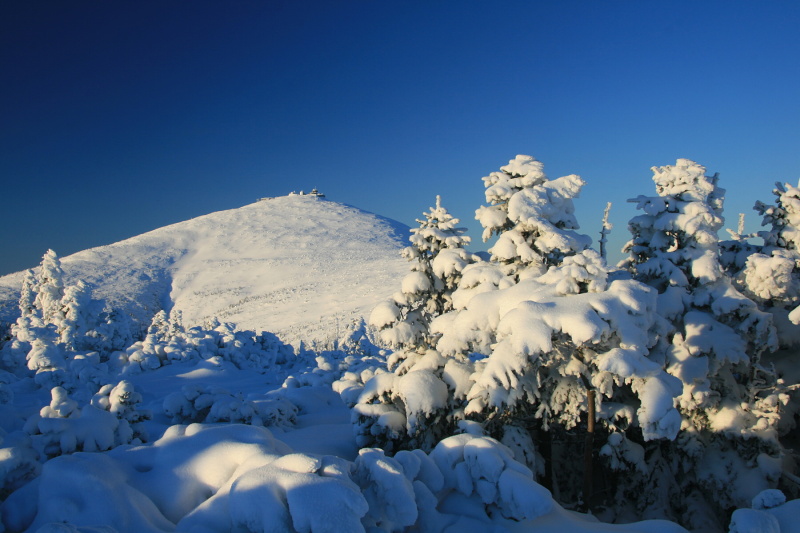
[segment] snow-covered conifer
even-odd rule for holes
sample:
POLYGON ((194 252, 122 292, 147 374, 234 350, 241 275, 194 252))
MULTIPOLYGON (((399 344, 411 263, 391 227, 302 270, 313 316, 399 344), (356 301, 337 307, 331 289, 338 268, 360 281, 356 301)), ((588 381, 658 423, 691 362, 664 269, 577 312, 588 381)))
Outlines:
POLYGON ((62 269, 60 260, 57 255, 53 250, 48 250, 43 257, 37 281, 37 292, 35 300, 35 306, 41 310, 42 320, 47 324, 55 324, 63 320, 63 313, 61 304, 61 300, 64 295, 64 282, 63 278, 64 274, 62 269))
POLYGON ((539 277, 525 280, 505 289, 475 295, 463 310, 442 316, 431 328, 442 335, 436 347, 442 354, 461 359, 476 358, 464 414, 496 425, 506 423, 516 417, 530 417, 540 420, 545 429, 554 424, 569 429, 578 424, 585 409, 588 388, 598 389, 602 401, 614 402, 622 389, 630 398, 638 398, 626 424, 638 425, 647 439, 674 437, 679 428, 679 418, 671 405, 677 383, 648 358, 649 334, 655 321, 655 293, 642 284, 631 280, 609 281, 607 268, 597 252, 587 250, 568 257, 539 277))
POLYGON ((98 323, 89 334, 91 337, 90 344, 92 349, 100 351, 104 353, 110 353, 116 350, 123 350, 132 344, 134 340, 134 336, 133 332, 134 328, 133 321, 130 315, 117 309, 106 309, 99 314, 98 323))
POLYGON ((559 264, 564 256, 586 249, 592 241, 588 236, 576 232, 579 226, 574 216, 573 199, 577 198, 585 182, 578 175, 569 175, 550 181, 543 172, 543 164, 530 156, 518 155, 515 159, 483 179, 486 188, 485 195, 488 206, 482 206, 475 213, 484 229, 482 240, 486 241, 496 234, 500 236, 490 251, 494 260, 510 266, 517 277, 521 278, 543 274, 548 266, 559 264))
POLYGON ((763 218, 762 225, 770 227, 757 233, 763 240, 765 248, 779 248, 800 251, 800 188, 787 184, 777 183, 773 193, 776 197, 776 205, 768 205, 758 201, 754 208, 763 218))
POLYGON ((175 339, 184 336, 186 332, 183 322, 183 316, 182 311, 174 307, 169 314, 168 325, 166 335, 168 339, 175 339))
POLYGON ((168 316, 165 310, 159 310, 153 317, 147 331, 147 335, 154 335, 156 339, 166 340, 169 336, 170 325, 168 316))
POLYGON ((92 295, 91 288, 80 279, 77 284, 66 287, 61 303, 61 324, 56 324, 60 342, 69 350, 81 349, 82 340, 92 328, 92 295))
POLYGON ((420 226, 412 229, 411 245, 403 250, 403 256, 412 262, 411 271, 402 280, 400 290, 389 300, 378 305, 370 315, 370 325, 378 329, 382 340, 395 348, 412 349, 423 349, 430 344, 428 328, 433 318, 452 309, 452 292, 457 286, 464 268, 475 260, 473 255, 462 248, 470 242, 470 238, 464 235, 466 230, 457 226, 459 219, 452 216, 441 204, 441 198, 437 195, 435 207, 424 213, 426 219, 418 219, 420 226))
MULTIPOLYGON (((366 384, 352 415, 364 445, 374 441, 389 447, 419 446, 426 449, 455 429, 457 422, 468 416, 483 422, 493 436, 522 430, 513 426, 524 418, 536 420, 545 430, 555 425, 569 430, 585 418, 587 390, 595 387, 608 402, 630 398, 626 424, 639 425, 647 438, 675 437, 681 420, 671 403, 679 389, 677 382, 647 357, 655 314, 655 291, 633 280, 609 281, 608 268, 597 252, 587 249, 590 239, 573 231, 577 227, 571 202, 584 182, 574 175, 549 182, 541 171, 542 164, 523 155, 485 179, 488 199, 494 205, 477 210, 486 231, 484 237, 500 232, 498 243, 491 250, 493 262, 477 262, 466 267, 459 286, 452 294, 453 309, 432 321, 431 332, 438 338, 433 351, 393 354, 387 361, 394 374, 378 375, 366 384), (516 256, 509 252, 508 243, 517 243, 516 256)), ((609 427, 615 427, 614 417, 608 417, 609 427)), ((533 449, 522 453, 534 457, 533 449)))
POLYGON ((10 339, 0 349, 0 359, 4 368, 11 371, 17 371, 27 367, 26 356, 30 350, 31 344, 37 337, 37 329, 42 327, 41 314, 35 306, 37 278, 32 270, 27 270, 24 275, 19 302, 20 315, 10 329, 10 339))
POLYGON ((762 225, 767 228, 756 233, 763 241, 763 245, 754 250, 752 245, 743 268, 739 268, 738 280, 745 293, 759 304, 762 309, 772 314, 778 331, 781 346, 789 346, 800 342, 800 334, 797 330, 796 324, 800 323, 800 280, 800 188, 777 182, 773 192, 776 198, 775 205, 768 205, 757 201, 754 208, 762 217, 762 225))
POLYGON ((613 226, 609 221, 609 214, 612 203, 608 202, 605 209, 602 221, 601 232, 600 231, 601 236, 599 242, 599 248, 600 254, 603 259, 606 259, 606 251, 607 237, 613 227, 613 226))
MULTIPOLYGON (((733 472, 762 453, 777 454, 775 434, 780 400, 771 375, 758 364, 761 353, 776 346, 776 336, 769 315, 759 310, 755 303, 736 289, 720 263, 718 233, 723 223, 722 210, 725 191, 717 185, 717 176, 706 176, 704 167, 688 159, 679 159, 675 165, 653 168, 657 197, 638 196, 634 201, 643 212, 628 224, 634 238, 625 246, 631 257, 625 262, 635 278, 658 289, 658 313, 665 319, 656 345, 651 351, 651 358, 661 362, 669 373, 679 378, 684 386, 677 403, 683 417, 682 432, 677 441, 679 453, 697 465, 722 459, 732 452, 741 455, 733 472)), ((730 480, 717 476, 718 470, 710 470, 705 478, 699 475, 681 491, 703 490, 713 494, 710 500, 723 507, 740 504, 728 490, 730 480)))
POLYGON ((704 167, 692 161, 680 158, 675 166, 653 167, 658 197, 639 197, 634 200, 644 212, 630 221, 633 238, 625 248, 632 254, 628 263, 636 278, 649 284, 659 290, 659 312, 674 325, 660 346, 669 371, 685 383, 680 405, 686 413, 720 407, 720 400, 744 401, 748 398, 746 384, 752 377, 761 351, 775 346, 776 338, 769 316, 761 312, 753 302, 736 290, 720 265, 717 233, 723 223, 722 208, 725 191, 717 186, 717 177, 706 176, 704 167))
POLYGON ((68 381, 69 377, 67 373, 67 360, 63 348, 46 337, 42 337, 34 340, 31 344, 31 348, 27 356, 27 368, 35 373, 35 382, 41 386, 46 388, 50 388, 63 385, 68 381))
POLYGON ((22 317, 29 317, 35 313, 36 305, 35 305, 37 293, 37 280, 34 271, 29 269, 25 272, 21 289, 19 304, 20 313, 22 317))

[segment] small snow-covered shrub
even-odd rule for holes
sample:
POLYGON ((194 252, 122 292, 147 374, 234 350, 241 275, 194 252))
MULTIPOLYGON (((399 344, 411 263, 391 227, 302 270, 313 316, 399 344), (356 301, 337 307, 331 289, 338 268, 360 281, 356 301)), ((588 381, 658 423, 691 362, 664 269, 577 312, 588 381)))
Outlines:
POLYGON ((46 388, 50 388, 66 384, 69 380, 69 375, 67 371, 67 362, 66 355, 62 347, 45 338, 38 338, 32 342, 31 349, 27 355, 27 365, 28 369, 34 372, 34 380, 41 387, 46 388))
POLYGON ((172 422, 185 424, 197 422, 214 423, 241 423, 259 426, 289 427, 294 424, 299 409, 290 401, 278 393, 269 393, 253 399, 246 399, 231 394, 226 390, 216 387, 204 388, 197 386, 184 386, 181 391, 172 393, 165 397, 163 404, 164 413, 172 418, 172 422))
POLYGON ((453 436, 441 441, 431 453, 430 457, 438 467, 444 478, 444 496, 440 502, 440 507, 446 507, 446 500, 456 494, 469 498, 484 505, 489 516, 498 511, 504 517, 516 520, 530 520, 550 512, 554 506, 550 492, 535 482, 531 471, 515 460, 510 450, 492 438, 467 434, 453 436))
POLYGON ((149 416, 146 412, 136 411, 135 406, 140 400, 130 384, 123 382, 115 387, 106 386, 87 404, 82 407, 68 395, 67 391, 61 387, 54 387, 51 391, 52 400, 50 404, 28 419, 24 428, 31 438, 34 448, 45 457, 49 457, 81 451, 92 452, 107 450, 123 444, 138 442, 141 435, 134 431, 128 419, 135 420, 135 425, 149 416))
POLYGON ((379 446, 389 451, 401 449, 419 448, 429 452, 439 440, 453 433, 460 417, 458 405, 466 396, 471 368, 468 364, 452 359, 443 358, 436 350, 429 350, 424 354, 409 351, 391 361, 389 365, 397 365, 392 372, 375 373, 364 385, 351 412, 351 417, 357 436, 357 443, 361 446, 379 446))
POLYGON ((29 440, 25 439, 24 441, 8 445, 0 441, 0 500, 4 500, 9 494, 35 478, 40 473, 41 465, 39 461, 37 452, 33 449, 29 440))
POLYGON ((136 342, 126 349, 126 362, 122 370, 122 374, 134 374, 159 368, 175 361, 204 360, 227 361, 242 369, 249 369, 264 372, 291 361, 294 357, 294 351, 292 347, 284 343, 273 334, 265 332, 257 334, 251 331, 237 330, 233 324, 215 322, 207 328, 197 327, 186 329, 182 326, 179 313, 173 313, 168 320, 163 312, 155 316, 144 340, 136 342))
POLYGON ((152 413, 139 407, 142 401, 142 397, 130 382, 123 380, 116 384, 108 384, 101 387, 91 400, 91 405, 114 414, 120 421, 120 427, 118 431, 121 434, 125 433, 124 440, 135 443, 146 441, 147 437, 143 424, 147 420, 152 419, 152 413))

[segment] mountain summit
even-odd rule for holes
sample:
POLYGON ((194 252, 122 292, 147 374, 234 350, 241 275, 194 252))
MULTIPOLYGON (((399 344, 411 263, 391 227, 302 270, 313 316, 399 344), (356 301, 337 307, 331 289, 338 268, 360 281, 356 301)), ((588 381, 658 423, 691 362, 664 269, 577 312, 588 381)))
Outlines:
MULTIPOLYGON (((242 329, 265 330, 281 335, 285 340, 330 341, 354 319, 364 316, 380 300, 390 295, 408 269, 399 252, 406 244, 409 228, 398 222, 314 195, 293 195, 262 200, 240 208, 217 212, 165 227, 113 244, 79 252, 62 259, 67 284, 81 279, 93 286, 95 298, 105 298, 114 308, 122 308, 143 323, 159 310, 180 309, 187 327, 215 317, 221 321, 232 322, 242 329)), ((0 320, 13 320, 23 273, 15 273, 0 278, 0 320)))

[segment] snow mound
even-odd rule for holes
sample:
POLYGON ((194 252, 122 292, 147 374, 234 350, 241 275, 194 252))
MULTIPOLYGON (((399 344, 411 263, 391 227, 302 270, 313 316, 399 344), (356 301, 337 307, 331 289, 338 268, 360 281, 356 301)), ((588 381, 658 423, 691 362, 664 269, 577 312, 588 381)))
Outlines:
MULTIPOLYGON (((86 250, 61 259, 67 285, 82 279, 94 288, 94 297, 104 299, 115 308, 127 311, 145 326, 158 310, 182 310, 185 325, 198 325, 212 317, 235 324, 239 329, 274 332, 288 342, 297 340, 325 342, 337 338, 336 333, 354 319, 366 316, 376 303, 389 297, 408 269, 399 252, 407 243, 409 228, 399 223, 346 205, 310 196, 294 196, 275 198, 177 223, 110 245, 86 250)), ((0 277, 0 322, 12 322, 16 317, 23 272, 0 277)))

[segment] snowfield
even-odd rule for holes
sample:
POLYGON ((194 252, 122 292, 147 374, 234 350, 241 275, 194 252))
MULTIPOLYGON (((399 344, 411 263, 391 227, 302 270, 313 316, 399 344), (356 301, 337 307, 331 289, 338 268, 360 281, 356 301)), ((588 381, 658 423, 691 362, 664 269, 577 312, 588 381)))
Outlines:
MULTIPOLYGON (((62 259, 67 285, 80 278, 94 287, 94 297, 105 299, 113 307, 125 310, 146 325, 158 309, 181 310, 186 324, 201 324, 210 317, 237 324, 238 328, 276 333, 289 342, 298 341, 302 331, 304 342, 330 343, 354 319, 367 315, 376 302, 391 295, 408 267, 398 252, 407 245, 408 228, 399 223, 355 208, 309 195, 292 195, 259 201, 237 209, 221 211, 165 227, 117 243, 76 253, 62 259)), ((0 321, 11 322, 16 316, 22 272, 0 278, 0 321)))
MULTIPOLYGON (((225 361, 199 360, 173 363, 152 371, 125 376, 143 398, 138 410, 154 413, 144 428, 149 444, 117 446, 105 452, 63 454, 46 462, 36 478, 8 496, 0 510, 6 531, 81 532, 108 531, 131 532, 325 531, 336 532, 405 530, 466 532, 503 531, 574 532, 677 532, 686 530, 666 521, 647 521, 626 526, 602 524, 590 516, 564 510, 555 503, 548 492, 532 480, 530 471, 495 440, 466 433, 442 442, 432 453, 402 452, 390 458, 377 449, 359 449, 355 443, 349 410, 331 386, 332 379, 347 370, 369 370, 369 363, 342 355, 327 354, 321 362, 308 355, 256 372, 225 361), (176 394, 185 398, 193 388, 218 395, 216 402, 227 404, 229 419, 246 403, 274 409, 275 417, 261 424, 208 423, 202 414, 181 413, 185 423, 177 425, 167 413, 176 394)), ((9 453, 24 417, 35 411, 34 405, 49 403, 47 392, 20 383, 14 387, 15 403, 0 406, 0 421, 8 434, 2 452, 9 453)), ((25 469, 24 458, 18 459, 16 471, 2 472, 8 478, 25 469)), ((64 419, 76 426, 85 414, 64 419)), ((85 432, 100 432, 99 426, 85 432)))

